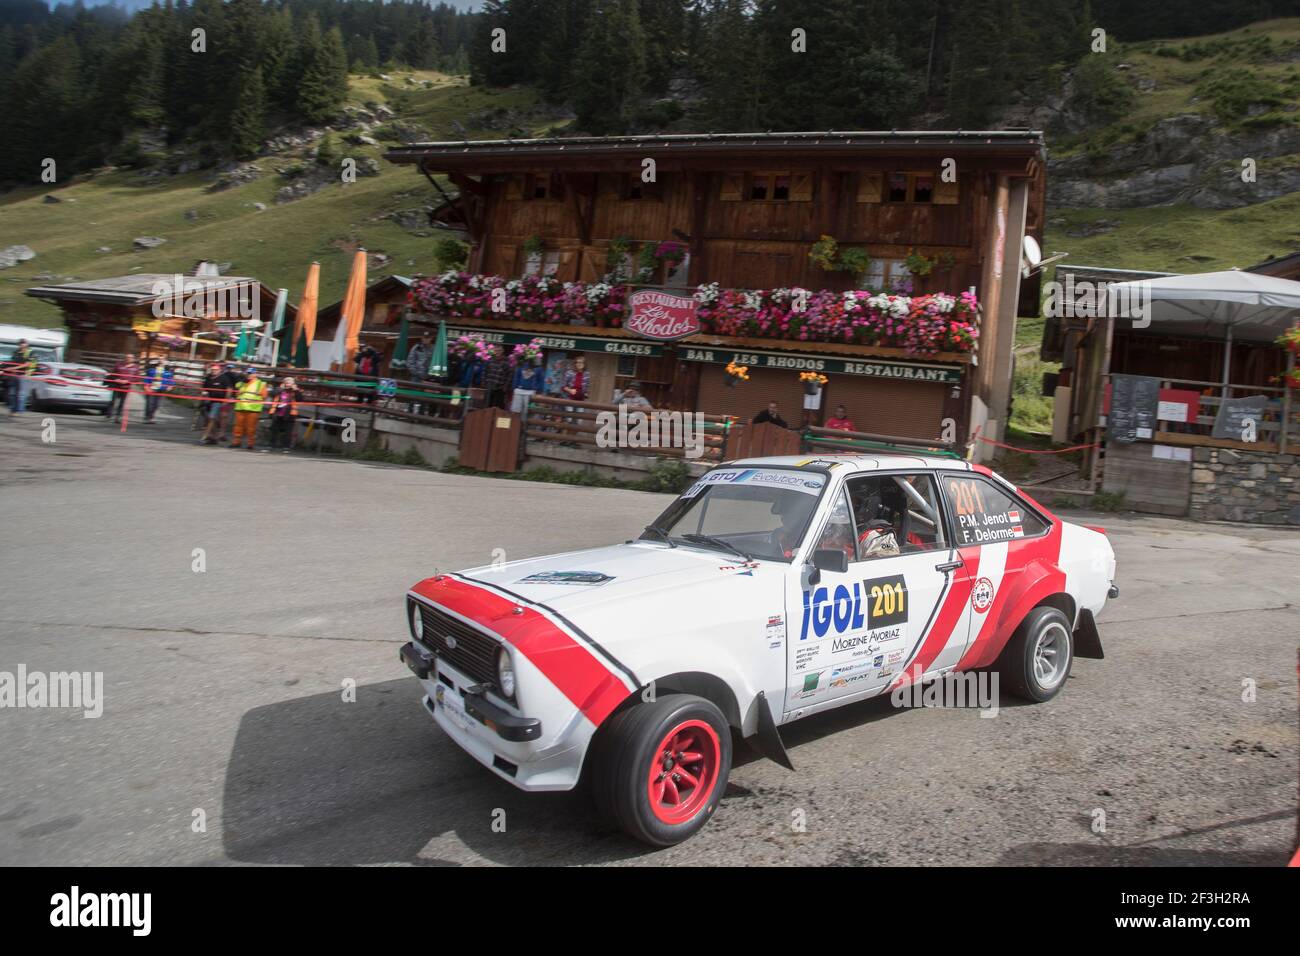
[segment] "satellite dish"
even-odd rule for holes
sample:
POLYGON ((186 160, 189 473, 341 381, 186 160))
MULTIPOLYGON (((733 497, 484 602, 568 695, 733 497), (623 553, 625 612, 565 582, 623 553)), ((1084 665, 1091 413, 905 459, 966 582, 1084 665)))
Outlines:
POLYGON ((1023 237, 1022 246, 1021 271, 1023 278, 1028 278, 1067 257, 1069 253, 1058 253, 1044 259, 1040 245, 1030 234, 1023 237))
POLYGON ((1040 246, 1033 236, 1029 235, 1025 235, 1022 244, 1022 256, 1027 268, 1031 270, 1039 265, 1042 260, 1042 254, 1040 246))

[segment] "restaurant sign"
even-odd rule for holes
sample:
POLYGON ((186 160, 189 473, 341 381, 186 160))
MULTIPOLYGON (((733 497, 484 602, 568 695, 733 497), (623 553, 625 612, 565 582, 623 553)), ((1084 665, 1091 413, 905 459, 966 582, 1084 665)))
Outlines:
POLYGON ((679 348, 678 359, 682 361, 723 364, 733 363, 753 368, 768 368, 796 371, 803 371, 948 384, 960 384, 962 373, 960 367, 933 364, 892 362, 869 359, 832 358, 818 355, 740 351, 732 349, 689 347, 679 348))
POLYGON ((662 346, 639 341, 593 338, 574 335, 539 335, 534 333, 478 329, 466 327, 448 327, 448 335, 454 337, 464 335, 474 336, 490 344, 512 345, 529 343, 538 338, 543 349, 570 351, 595 352, 616 355, 628 355, 642 357, 660 357, 663 353, 662 346))
POLYGON ((632 292, 626 299, 628 313, 624 323, 626 329, 643 337, 663 341, 674 341, 699 332, 701 328, 697 313, 698 303, 693 296, 662 289, 644 288, 632 292))

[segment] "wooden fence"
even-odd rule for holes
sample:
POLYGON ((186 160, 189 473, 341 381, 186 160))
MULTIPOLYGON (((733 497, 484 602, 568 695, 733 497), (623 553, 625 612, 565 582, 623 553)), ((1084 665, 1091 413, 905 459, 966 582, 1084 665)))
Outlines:
POLYGON ((735 423, 731 417, 660 409, 630 408, 613 404, 579 401, 534 395, 529 405, 525 435, 530 440, 608 449, 624 453, 685 458, 689 445, 694 445, 694 430, 698 425, 702 432, 697 436, 703 460, 714 461, 722 460, 728 437, 735 423), (635 412, 644 412, 646 417, 641 420, 635 412))

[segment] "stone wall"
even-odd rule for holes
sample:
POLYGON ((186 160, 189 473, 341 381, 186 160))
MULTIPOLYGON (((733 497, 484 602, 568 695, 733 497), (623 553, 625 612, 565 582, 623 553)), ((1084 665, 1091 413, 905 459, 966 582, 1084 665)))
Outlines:
POLYGON ((1300 525, 1300 457, 1290 454, 1275 454, 1197 447, 1194 451, 1189 515, 1193 518, 1263 523, 1277 525, 1300 525))

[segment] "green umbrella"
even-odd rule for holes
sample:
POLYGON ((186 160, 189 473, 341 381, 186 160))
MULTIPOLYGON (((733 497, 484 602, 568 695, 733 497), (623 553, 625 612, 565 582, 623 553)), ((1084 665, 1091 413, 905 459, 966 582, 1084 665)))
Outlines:
POLYGON ((391 364, 395 366, 400 366, 405 364, 408 354, 409 323, 407 318, 404 314, 401 320, 399 334, 392 357, 391 364))
POLYGON ((306 331, 304 328, 300 333, 296 344, 296 348, 293 357, 293 365, 299 368, 305 368, 309 367, 309 352, 306 335, 306 331))
POLYGON ((441 378, 448 373, 448 344, 445 320, 439 322, 439 328, 428 372, 431 377, 441 378))
POLYGON ((241 331, 233 357, 236 361, 248 359, 252 350, 252 344, 250 332, 248 328, 244 327, 241 331))

